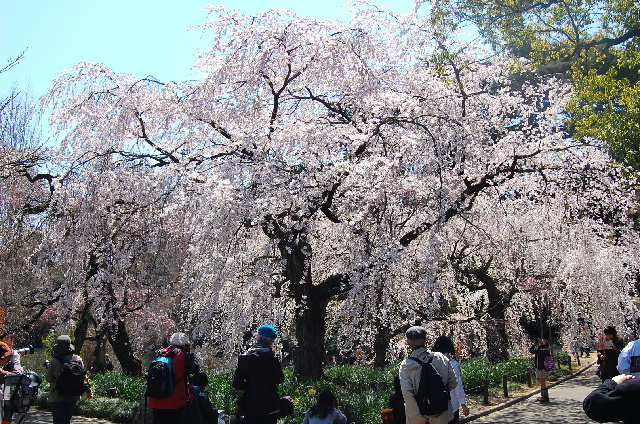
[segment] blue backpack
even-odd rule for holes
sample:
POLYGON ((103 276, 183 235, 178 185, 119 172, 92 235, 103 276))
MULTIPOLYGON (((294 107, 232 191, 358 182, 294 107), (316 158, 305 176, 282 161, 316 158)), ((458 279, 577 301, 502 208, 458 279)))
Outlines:
POLYGON ((175 386, 175 378, 174 371, 172 367, 172 359, 176 354, 175 350, 165 356, 161 355, 151 362, 146 375, 147 385, 145 394, 150 397, 160 399, 165 398, 171 395, 175 386))

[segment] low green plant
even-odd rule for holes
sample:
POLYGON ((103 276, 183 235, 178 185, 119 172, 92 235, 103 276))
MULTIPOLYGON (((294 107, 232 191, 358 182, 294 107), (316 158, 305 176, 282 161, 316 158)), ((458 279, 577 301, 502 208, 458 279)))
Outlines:
POLYGON ((128 402, 139 402, 142 395, 146 387, 146 383, 144 377, 140 376, 130 376, 118 371, 108 371, 108 372, 90 375, 90 379, 94 396, 109 397, 111 389, 116 389, 117 397, 128 402))

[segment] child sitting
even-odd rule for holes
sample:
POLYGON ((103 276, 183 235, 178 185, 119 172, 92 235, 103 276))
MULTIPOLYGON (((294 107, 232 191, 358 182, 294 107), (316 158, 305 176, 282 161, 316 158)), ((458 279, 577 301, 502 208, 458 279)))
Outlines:
POLYGON ((324 390, 318 397, 318 398, 311 407, 307 410, 302 424, 347 424, 347 418, 338 409, 338 404, 335 396, 330 390, 324 390))
POLYGON ((193 385, 193 389, 194 399, 198 406, 198 409, 200 413, 200 419, 202 424, 218 424, 218 418, 219 414, 216 408, 214 409, 210 401, 209 396, 206 390, 206 386, 208 385, 208 377, 204 372, 199 372, 192 377, 191 382, 193 385))

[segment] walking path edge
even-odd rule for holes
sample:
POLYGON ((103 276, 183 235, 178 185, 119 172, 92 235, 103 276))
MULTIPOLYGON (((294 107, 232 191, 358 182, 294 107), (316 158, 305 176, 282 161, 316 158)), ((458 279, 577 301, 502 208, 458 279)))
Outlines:
MULTIPOLYGON (((467 423, 501 410, 506 408, 531 397, 541 392, 541 389, 537 389, 509 400, 493 407, 467 417, 460 417, 460 423, 467 423)), ((593 360, 593 362, 576 372, 557 381, 547 385, 547 388, 551 388, 576 377, 592 367, 597 362, 593 360)))

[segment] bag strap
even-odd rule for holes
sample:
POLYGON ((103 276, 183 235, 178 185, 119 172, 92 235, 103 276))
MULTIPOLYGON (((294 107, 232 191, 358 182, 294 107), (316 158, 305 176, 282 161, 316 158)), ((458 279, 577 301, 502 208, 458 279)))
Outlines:
POLYGON ((421 360, 416 357, 409 356, 408 359, 411 359, 417 362, 422 366, 424 366, 428 364, 431 364, 434 358, 434 354, 433 356, 430 352, 427 356, 428 360, 429 361, 425 362, 421 360))

